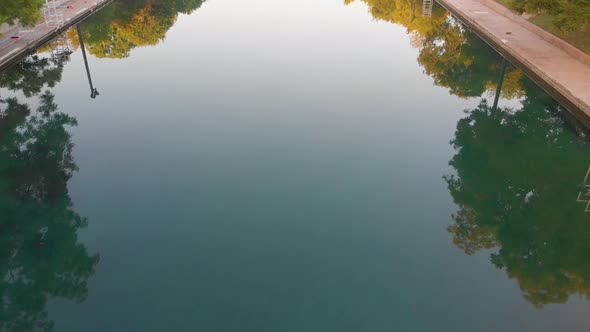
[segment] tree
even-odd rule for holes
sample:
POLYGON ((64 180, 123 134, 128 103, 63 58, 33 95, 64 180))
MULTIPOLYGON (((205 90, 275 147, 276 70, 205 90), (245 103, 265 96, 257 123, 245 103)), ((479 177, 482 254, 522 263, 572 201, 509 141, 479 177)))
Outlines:
MULTIPOLYGON (((423 36, 436 29, 446 20, 448 13, 442 7, 437 5, 433 9, 432 17, 426 17, 422 15, 422 0, 362 0, 369 8, 370 13, 377 19, 401 25, 406 28, 412 39, 412 44, 418 48, 421 44, 423 36)), ((345 4, 350 4, 356 0, 344 0, 345 4)))
MULTIPOLYGON (((486 93, 495 93, 502 61, 502 57, 476 35, 467 29, 440 6, 436 4, 430 17, 422 16, 422 0, 361 0, 369 6, 369 10, 375 18, 404 26, 410 34, 412 45, 419 49, 418 61, 424 69, 425 73, 433 78, 436 85, 449 88, 451 94, 464 98, 478 97, 486 93)), ((501 97, 508 98, 523 97, 523 91, 521 86, 522 72, 510 66, 507 70, 501 97)), ((346 4, 355 0, 345 0, 346 4)))
POLYGON ((495 249, 490 261, 497 267, 506 271, 509 277, 517 280, 526 299, 536 306, 566 302, 570 295, 578 294, 590 297, 590 260, 586 259, 590 248, 590 215, 585 212, 585 204, 575 201, 590 162, 590 147, 588 131, 569 118, 554 101, 526 80, 526 96, 521 109, 493 109, 484 101, 476 108, 467 112, 468 116, 459 121, 452 143, 457 153, 450 162, 457 175, 444 176, 450 192, 459 210, 453 216, 454 224, 448 228, 456 245, 470 255, 482 249, 495 249))
POLYGON ((35 25, 41 18, 41 9, 44 4, 44 0, 10 0, 6 1, 2 1, 0 8, 0 23, 6 23, 13 24, 17 21, 21 24, 27 26, 35 25))
MULTIPOLYGON (((419 55, 418 61, 423 67, 425 73, 434 78, 436 85, 449 88, 451 94, 464 98, 481 96, 486 93, 495 93, 502 64, 502 57, 474 33, 465 29, 463 25, 454 19, 449 17, 441 25, 424 36, 419 55)), ((506 98, 523 97, 523 91, 520 83, 522 76, 522 72, 514 67, 508 67, 502 91, 502 97, 506 98)))
MULTIPOLYGON (((87 20, 83 26, 83 34, 90 53, 100 58, 124 58, 129 56, 132 49, 144 46, 155 45, 165 38, 166 33, 174 24, 179 12, 188 14, 199 8, 202 3, 202 0, 157 0, 151 1, 137 0, 135 1, 116 1, 111 5, 87 20)), ((72 44, 77 45, 74 37, 72 44)))
POLYGON ((87 225, 87 220, 74 211, 66 183, 77 169, 72 157, 73 144, 66 127, 76 125, 76 119, 58 111, 53 95, 47 91, 39 97, 39 107, 32 113, 28 105, 19 103, 15 97, 0 101, 0 273, 3 277, 0 282, 0 331, 53 331, 53 322, 49 320, 46 308, 48 299, 54 297, 83 301, 88 294, 87 280, 94 272, 99 259, 98 254, 90 255, 85 247, 77 239, 77 231, 87 225))
POLYGON ((590 0, 585 0, 511 0, 510 7, 519 13, 524 13, 537 14, 544 13, 552 16, 554 25, 559 29, 566 32, 581 30, 590 23, 590 0))
POLYGON ((60 81, 63 70, 65 59, 61 58, 45 57, 41 58, 36 55, 26 58, 10 69, 0 75, 0 87, 4 87, 14 91, 21 91, 26 97, 30 97, 41 92, 44 86, 50 87, 54 87, 56 83, 60 81))

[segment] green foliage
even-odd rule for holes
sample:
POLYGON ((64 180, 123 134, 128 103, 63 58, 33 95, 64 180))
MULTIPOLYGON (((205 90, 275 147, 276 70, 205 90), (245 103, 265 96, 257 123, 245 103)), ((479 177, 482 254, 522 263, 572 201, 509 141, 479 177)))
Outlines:
MULTIPOLYGON (((471 97, 478 97, 486 93, 495 93, 502 61, 502 57, 474 33, 466 29, 456 20, 449 18, 438 27, 430 31, 423 38, 418 61, 423 67, 425 73, 434 78, 436 85, 449 88, 451 94, 464 98, 471 97)), ((510 66, 502 90, 502 97, 507 98, 521 97, 523 93, 520 82, 521 72, 510 66)))
MULTIPOLYGON (((563 303, 573 294, 590 295, 590 261, 586 257, 590 249, 590 217, 585 211, 585 204, 575 201, 590 161, 590 144, 585 140, 590 134, 565 114, 555 102, 531 82, 523 78, 522 72, 509 66, 503 84, 502 96, 506 98, 523 97, 522 109, 492 109, 485 100, 475 109, 467 111, 467 117, 458 122, 453 145, 457 152, 450 163, 457 173, 445 177, 450 192, 459 209, 453 216, 454 223, 448 229, 453 236, 453 243, 468 254, 473 254, 481 250, 497 250, 490 259, 494 265, 505 270, 508 276, 517 280, 526 299, 536 306, 552 303, 563 303)), ((412 36, 412 44, 419 49, 418 61, 437 86, 447 87, 453 95, 466 98, 495 93, 503 58, 474 34, 444 11, 435 9, 431 18, 421 17, 421 0, 363 0, 375 18, 403 25, 412 36)))
POLYGON ((30 97, 41 92, 44 86, 50 87, 54 87, 56 83, 60 81, 65 60, 58 58, 41 58, 36 55, 26 58, 20 62, 14 67, 0 75, 0 87, 8 88, 13 91, 21 91, 26 97, 30 97))
POLYGON ((574 31, 584 29, 590 22, 590 0, 511 0, 510 7, 520 13, 526 12, 532 14, 538 14, 543 13, 551 16, 556 27, 563 31, 574 31))
MULTIPOLYGON (((467 29, 440 6, 435 5, 431 17, 423 17, 422 12, 422 0, 361 0, 369 6, 369 10, 375 18, 405 26, 412 39, 412 45, 419 49, 418 62, 424 67, 424 72, 433 78, 436 85, 448 88, 451 94, 464 98, 478 97, 486 93, 495 93, 502 61, 502 57, 475 34, 467 29)), ((523 93, 521 85, 522 72, 512 67, 508 69, 502 92, 502 97, 507 98, 523 97, 523 93)), ((344 0, 348 4, 354 0, 344 0)))
MULTIPOLYGON (((446 18, 446 12, 441 6, 434 6, 432 17, 424 17, 422 14, 422 0, 361 0, 368 5, 371 13, 375 18, 404 26, 408 32, 415 40, 416 44, 420 44, 420 37, 439 26, 446 18)), ((351 3, 355 0, 344 0, 345 4, 351 3)))
POLYGON ((41 19, 41 9, 44 3, 44 0, 3 0, 0 5, 0 23, 6 23, 13 24, 17 20, 24 25, 33 25, 41 19))
POLYGON ((590 260, 586 259, 590 248, 590 216, 585 212, 586 204, 575 201, 590 162, 590 145, 586 140, 589 132, 569 117, 544 93, 527 81, 527 95, 520 110, 506 108, 494 110, 484 101, 476 108, 467 112, 468 116, 458 122, 453 145, 457 153, 450 162, 457 174, 445 178, 452 196, 459 209, 453 216, 454 224, 449 227, 456 245, 470 255, 482 249, 498 249, 491 257, 492 263, 518 281, 525 298, 536 306, 554 303, 565 303, 571 294, 590 296, 590 260))
POLYGON ((99 259, 98 255, 89 255, 86 249, 77 239, 77 231, 87 225, 87 221, 73 210, 66 183, 77 169, 72 157, 72 141, 66 127, 77 125, 74 118, 58 111, 52 94, 47 91, 40 96, 38 109, 32 113, 27 105, 19 103, 14 97, 0 102, 0 273, 3 277, 0 281, 0 331, 53 331, 53 324, 47 317, 46 305, 49 298, 58 297, 80 301, 84 300, 88 292, 86 280, 92 275, 99 259))
POLYGON ((84 37, 90 53, 100 58, 124 58, 129 56, 131 50, 137 47, 155 45, 165 38, 166 33, 174 24, 179 12, 189 14, 201 6, 203 0, 157 0, 153 1, 138 0, 134 1, 116 1, 111 5, 84 22, 83 29, 84 37))

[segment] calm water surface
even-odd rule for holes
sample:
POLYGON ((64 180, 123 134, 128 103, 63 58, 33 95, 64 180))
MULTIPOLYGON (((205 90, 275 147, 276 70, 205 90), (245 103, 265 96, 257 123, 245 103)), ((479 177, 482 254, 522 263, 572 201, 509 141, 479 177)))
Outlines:
POLYGON ((76 28, 0 77, 0 270, 5 278, 0 283, 0 330, 115 331, 587 331, 590 327, 590 216, 584 180, 590 161, 587 131, 513 66, 508 65, 497 109, 493 104, 503 59, 439 7, 425 18, 420 1, 406 0, 265 0, 243 1, 118 0, 81 24, 93 86, 100 94, 92 100, 76 28), (55 56, 66 45, 74 51, 66 60, 55 56))

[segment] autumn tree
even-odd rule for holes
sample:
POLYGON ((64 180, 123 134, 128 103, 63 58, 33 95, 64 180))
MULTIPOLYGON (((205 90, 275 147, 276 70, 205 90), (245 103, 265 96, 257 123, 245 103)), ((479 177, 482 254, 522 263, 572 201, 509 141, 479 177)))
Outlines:
MULTIPOLYGON (((486 93, 495 93, 502 61, 502 57, 477 36, 466 28, 439 5, 435 5, 431 16, 424 16, 422 12, 422 0, 361 0, 367 4, 371 13, 375 18, 404 26, 411 38, 412 45, 419 49, 418 61, 424 69, 425 73, 433 78, 436 85, 448 88, 451 94, 464 98, 481 96, 486 93)), ((504 86, 501 93, 504 98, 514 98, 523 96, 521 84, 522 72, 512 67, 508 67, 504 82, 504 86)), ((346 5, 355 0, 345 0, 346 5)))
MULTIPOLYGON (((423 38, 418 59, 423 68, 425 73, 434 78, 436 85, 449 88, 451 94, 464 98, 481 96, 486 93, 495 93, 503 61, 502 56, 495 51, 473 32, 468 30, 459 22, 449 17, 438 27, 428 32, 423 38)), ((523 97, 523 91, 520 83, 523 76, 522 72, 511 66, 507 70, 501 94, 505 98, 523 97)))
MULTIPOLYGON (((412 43, 416 48, 421 45, 423 37, 443 24, 449 14, 440 6, 436 5, 433 9, 432 16, 428 17, 423 16, 422 11, 422 0, 362 0, 369 8, 370 13, 377 19, 401 25, 406 28, 412 39, 412 43)), ((356 0, 345 0, 345 4, 350 4, 356 0)))
MULTIPOLYGON (((131 50, 138 47, 155 45, 164 39, 167 32, 175 23, 178 13, 191 13, 202 5, 202 0, 156 0, 152 1, 138 0, 136 1, 116 1, 111 5, 84 22, 82 27, 85 40, 90 52, 100 58, 124 58, 129 56, 131 50)), ((77 42, 72 38, 74 46, 77 42)))
POLYGON ((560 109, 558 104, 528 81, 526 81, 526 97, 520 110, 505 108, 493 109, 484 101, 476 108, 468 111, 467 117, 459 121, 452 145, 458 151, 449 163, 457 173, 445 177, 450 192, 459 209, 453 216, 454 223, 448 229, 453 236, 453 243, 470 255, 482 249, 496 250, 491 257, 492 263, 518 282, 525 298, 536 306, 554 303, 564 303, 573 294, 590 296, 590 260, 586 259, 590 248, 590 215, 585 212, 586 204, 576 200, 590 162, 590 144, 587 140, 589 132, 560 109))

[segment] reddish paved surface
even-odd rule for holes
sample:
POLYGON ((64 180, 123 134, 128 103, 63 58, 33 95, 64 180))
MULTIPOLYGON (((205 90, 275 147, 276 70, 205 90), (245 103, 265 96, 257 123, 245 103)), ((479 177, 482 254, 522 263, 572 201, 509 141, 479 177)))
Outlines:
POLYGON ((565 52, 561 47, 542 38, 540 34, 535 33, 533 28, 526 26, 533 24, 519 17, 498 11, 502 8, 486 2, 490 0, 436 0, 466 23, 486 39, 502 53, 510 59, 525 67, 527 72, 537 79, 541 85, 561 101, 566 100, 564 104, 587 124, 590 117, 590 67, 583 61, 565 52))
MULTIPOLYGON (((57 29, 54 27, 48 27, 43 21, 34 27, 28 27, 14 26, 4 33, 0 38, 0 70, 6 64, 38 47, 37 43, 41 40, 43 40, 50 36, 55 35, 57 29), (18 37, 18 39, 13 39, 13 37, 18 37)), ((110 2, 110 0, 63 0, 58 8, 63 14, 64 20, 62 25, 66 27, 92 12, 106 3, 110 2)))

